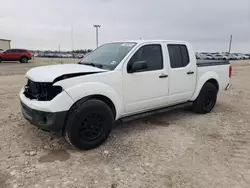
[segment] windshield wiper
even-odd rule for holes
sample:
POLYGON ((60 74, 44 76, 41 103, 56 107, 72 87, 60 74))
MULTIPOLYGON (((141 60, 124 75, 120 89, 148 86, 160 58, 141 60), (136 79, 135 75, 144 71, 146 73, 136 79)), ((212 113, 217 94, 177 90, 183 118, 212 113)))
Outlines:
POLYGON ((100 64, 96 64, 94 63, 91 62, 87 63, 78 63, 84 65, 89 65, 95 67, 102 68, 104 66, 100 64))
POLYGON ((93 63, 80 63, 84 65, 89 65, 95 67, 97 66, 93 63))

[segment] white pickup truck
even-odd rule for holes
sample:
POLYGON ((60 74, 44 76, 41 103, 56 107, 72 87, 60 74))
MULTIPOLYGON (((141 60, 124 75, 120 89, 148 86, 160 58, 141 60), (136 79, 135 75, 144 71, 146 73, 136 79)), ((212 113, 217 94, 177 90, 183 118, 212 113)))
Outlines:
POLYGON ((113 122, 136 115, 150 112, 190 102, 193 103, 193 110, 198 113, 207 113, 211 111, 216 104, 218 90, 229 89, 231 85, 230 81, 232 70, 229 61, 203 61, 197 62, 193 48, 188 42, 160 40, 146 40, 144 41, 129 41, 117 42, 105 44, 98 48, 76 64, 70 64, 52 65, 33 68, 26 73, 27 83, 20 92, 21 107, 23 116, 33 124, 42 129, 61 133, 74 147, 81 149, 92 149, 102 144, 107 138, 111 131, 113 122))

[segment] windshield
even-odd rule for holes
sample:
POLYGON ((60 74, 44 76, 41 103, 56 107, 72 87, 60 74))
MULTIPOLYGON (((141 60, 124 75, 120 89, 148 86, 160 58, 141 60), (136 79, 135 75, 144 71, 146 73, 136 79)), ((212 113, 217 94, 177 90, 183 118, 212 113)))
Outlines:
POLYGON ((78 63, 97 67, 110 70, 114 70, 116 67, 122 60, 130 51, 136 44, 137 43, 129 42, 121 42, 117 43, 111 43, 105 44, 101 46, 87 56, 78 63))

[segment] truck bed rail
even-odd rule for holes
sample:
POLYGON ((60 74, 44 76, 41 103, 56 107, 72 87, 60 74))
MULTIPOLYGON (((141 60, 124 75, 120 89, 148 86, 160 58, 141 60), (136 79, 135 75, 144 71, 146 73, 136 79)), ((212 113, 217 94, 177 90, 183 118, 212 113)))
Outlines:
POLYGON ((197 66, 200 67, 209 66, 224 65, 230 64, 230 61, 228 60, 197 60, 197 66))

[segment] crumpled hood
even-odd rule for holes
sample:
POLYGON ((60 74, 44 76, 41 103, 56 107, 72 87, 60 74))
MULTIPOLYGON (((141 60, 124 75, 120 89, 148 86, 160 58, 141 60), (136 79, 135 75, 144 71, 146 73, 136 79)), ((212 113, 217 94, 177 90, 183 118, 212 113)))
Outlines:
POLYGON ((83 73, 92 73, 105 72, 106 70, 95 67, 87 66, 88 65, 74 64, 61 64, 59 65, 51 65, 38 67, 30 69, 26 74, 26 77, 31 80, 37 82, 53 82, 58 78, 65 75, 70 75, 73 77, 74 74, 79 76, 83 75, 86 75, 83 73))

